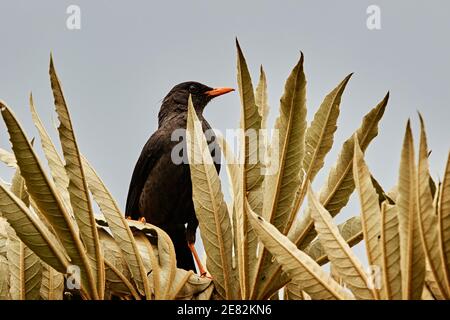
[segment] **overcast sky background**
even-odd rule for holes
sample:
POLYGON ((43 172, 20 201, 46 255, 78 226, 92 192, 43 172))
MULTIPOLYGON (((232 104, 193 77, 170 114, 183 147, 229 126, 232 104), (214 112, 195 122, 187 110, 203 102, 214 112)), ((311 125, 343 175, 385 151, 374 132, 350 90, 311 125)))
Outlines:
MULTIPOLYGON (((342 144, 360 124, 362 117, 390 90, 391 98, 377 137, 368 149, 366 157, 371 171, 387 190, 397 182, 401 143, 407 118, 412 117, 416 138, 418 130, 417 110, 421 111, 426 121, 430 147, 433 151, 430 160, 432 175, 441 177, 449 149, 450 89, 450 43, 448 39, 450 28, 450 2, 446 1, 296 1, 208 1, 204 0, 174 1, 6 1, 0 2, 0 74, 0 96, 14 111, 31 137, 38 135, 31 121, 28 103, 29 92, 33 91, 36 106, 48 129, 53 130, 53 102, 48 76, 49 52, 53 52, 55 63, 67 99, 80 148, 99 173, 123 209, 125 203, 130 177, 142 147, 157 125, 157 115, 161 100, 174 85, 182 81, 195 80, 213 86, 236 86, 236 56, 234 40, 238 36, 256 84, 260 64, 264 65, 268 77, 271 125, 278 113, 278 105, 286 77, 299 58, 300 49, 305 55, 305 70, 308 82, 307 95, 310 120, 325 95, 350 72, 355 72, 343 97, 334 148, 327 157, 324 169, 314 185, 317 191, 334 161, 342 144), (81 30, 69 30, 66 26, 66 9, 71 3, 81 7, 81 30), (381 8, 381 30, 369 30, 366 26, 366 9, 373 3, 381 8)), ((215 99, 206 109, 206 117, 212 126, 221 130, 238 127, 239 99, 237 92, 215 99)), ((358 212, 358 204, 353 200, 351 205, 337 218, 339 222, 358 212)), ((10 149, 6 127, 0 122, 0 147, 10 149)), ((10 171, 1 166, 0 172, 3 179, 9 179, 10 171)))

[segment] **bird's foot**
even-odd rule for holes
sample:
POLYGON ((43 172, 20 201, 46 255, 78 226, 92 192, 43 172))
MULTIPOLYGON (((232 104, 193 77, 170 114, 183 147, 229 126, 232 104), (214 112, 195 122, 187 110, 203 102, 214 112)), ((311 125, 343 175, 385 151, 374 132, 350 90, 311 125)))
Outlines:
POLYGON ((146 220, 145 217, 141 217, 137 220, 140 222, 144 224, 146 224, 146 220))
MULTIPOLYGON (((146 221, 145 217, 140 217, 138 220, 138 222, 140 222, 144 224, 146 223, 146 221)), ((126 219, 129 220, 133 220, 131 216, 126 216, 126 219)))
POLYGON ((213 279, 211 275, 210 275, 205 271, 199 275, 201 276, 199 277, 203 278, 207 278, 212 280, 213 279))

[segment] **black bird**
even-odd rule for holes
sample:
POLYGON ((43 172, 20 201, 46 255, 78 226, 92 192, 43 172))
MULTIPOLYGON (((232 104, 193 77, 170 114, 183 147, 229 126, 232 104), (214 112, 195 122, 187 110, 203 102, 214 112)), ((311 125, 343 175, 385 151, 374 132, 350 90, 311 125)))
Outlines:
MULTIPOLYGON (((158 129, 150 137, 144 147, 134 169, 130 183, 125 212, 126 217, 136 220, 146 221, 161 228, 170 236, 175 248, 178 268, 195 271, 195 266, 192 254, 196 260, 202 275, 205 271, 201 265, 194 247, 196 232, 198 221, 195 214, 192 196, 192 188, 189 164, 185 161, 181 162, 172 160, 172 151, 175 146, 179 146, 180 140, 172 141, 172 133, 178 129, 186 129, 187 122, 188 99, 191 94, 193 104, 204 131, 211 128, 209 124, 203 117, 203 111, 206 106, 213 98, 235 90, 231 88, 212 88, 197 82, 190 82, 179 83, 167 94, 162 103, 158 116, 158 129)), ((215 137, 212 133, 207 139, 217 172, 220 170, 220 155, 214 154, 215 150, 220 150, 215 143, 215 137)), ((184 147, 179 154, 187 159, 187 155, 183 154, 186 144, 185 137, 182 137, 184 147)))

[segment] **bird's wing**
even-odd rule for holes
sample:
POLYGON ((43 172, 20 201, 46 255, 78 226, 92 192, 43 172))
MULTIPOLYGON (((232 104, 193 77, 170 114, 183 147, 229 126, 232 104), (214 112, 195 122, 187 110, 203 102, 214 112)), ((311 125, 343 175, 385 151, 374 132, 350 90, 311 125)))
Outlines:
POLYGON ((126 205, 125 216, 130 217, 135 220, 141 217, 139 210, 139 200, 146 181, 153 167, 160 157, 163 150, 164 135, 160 131, 156 131, 149 139, 143 148, 140 156, 135 166, 132 176, 129 188, 126 205))

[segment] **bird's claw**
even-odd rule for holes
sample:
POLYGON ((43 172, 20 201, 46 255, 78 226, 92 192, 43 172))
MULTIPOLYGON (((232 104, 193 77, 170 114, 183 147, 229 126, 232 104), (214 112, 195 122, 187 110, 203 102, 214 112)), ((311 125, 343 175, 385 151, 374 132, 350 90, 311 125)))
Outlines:
POLYGON ((200 278, 205 278, 213 280, 211 279, 213 279, 211 275, 210 277, 206 271, 202 273, 201 272, 200 278))
POLYGON ((140 222, 144 224, 146 224, 146 220, 145 217, 141 217, 137 220, 140 222))
MULTIPOLYGON (((144 224, 146 223, 146 221, 145 217, 140 217, 138 220, 138 222, 140 222, 144 224)), ((131 216, 126 216, 126 219, 129 220, 133 220, 131 216)))

